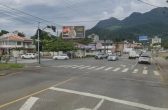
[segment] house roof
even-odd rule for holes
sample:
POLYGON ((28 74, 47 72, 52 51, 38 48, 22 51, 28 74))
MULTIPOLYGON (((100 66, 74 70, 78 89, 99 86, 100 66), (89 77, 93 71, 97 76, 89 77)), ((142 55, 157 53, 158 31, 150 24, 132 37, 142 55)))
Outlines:
POLYGON ((1 38, 0 39, 0 40, 4 40, 15 41, 19 41, 28 42, 32 42, 32 39, 29 39, 25 37, 21 37, 16 34, 12 34, 5 37, 1 38))

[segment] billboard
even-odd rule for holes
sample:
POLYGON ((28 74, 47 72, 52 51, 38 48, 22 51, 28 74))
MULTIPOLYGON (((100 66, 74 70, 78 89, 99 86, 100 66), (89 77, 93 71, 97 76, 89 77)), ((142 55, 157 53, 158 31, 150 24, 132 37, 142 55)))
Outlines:
POLYGON ((62 34, 63 32, 62 37, 62 38, 67 39, 83 38, 85 38, 85 27, 83 26, 63 26, 62 34))
POLYGON ((148 36, 139 36, 139 41, 147 41, 148 40, 148 36))

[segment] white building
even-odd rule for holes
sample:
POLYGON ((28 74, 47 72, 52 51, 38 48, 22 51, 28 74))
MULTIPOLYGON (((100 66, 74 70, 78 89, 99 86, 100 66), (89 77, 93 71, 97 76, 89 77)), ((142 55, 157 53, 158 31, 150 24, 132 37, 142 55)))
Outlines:
POLYGON ((99 36, 95 34, 92 34, 87 37, 93 39, 93 43, 97 43, 99 40, 99 36))
POLYGON ((152 37, 152 44, 161 44, 161 38, 158 38, 156 35, 153 39, 152 37))
POLYGON ((25 37, 21 37, 16 34, 11 33, 7 33, 9 34, 6 34, 2 36, 0 36, 0 53, 6 53, 7 51, 9 52, 13 49, 17 48, 21 48, 25 50, 26 51, 31 51, 35 49, 35 45, 34 47, 32 39, 29 39, 25 37))

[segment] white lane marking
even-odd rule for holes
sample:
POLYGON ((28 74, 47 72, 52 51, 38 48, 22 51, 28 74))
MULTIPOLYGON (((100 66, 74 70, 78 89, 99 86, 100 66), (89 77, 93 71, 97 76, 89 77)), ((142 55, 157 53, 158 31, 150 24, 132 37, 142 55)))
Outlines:
POLYGON ((76 65, 76 66, 71 67, 75 69, 76 68, 83 67, 85 65, 78 65, 80 66, 76 65))
POLYGON ((121 71, 124 72, 124 73, 128 71, 129 69, 130 68, 126 68, 123 70, 121 71))
POLYGON ((131 73, 138 73, 139 70, 137 69, 133 69, 135 70, 131 73))
POLYGON ((90 67, 91 66, 84 66, 82 67, 78 68, 81 69, 82 69, 90 67))
POLYGON ((30 97, 21 107, 19 110, 31 110, 32 107, 39 98, 35 97, 30 97))
POLYGON ((113 70, 115 72, 120 70, 122 68, 117 68, 113 70))
POLYGON ((90 70, 96 68, 98 66, 96 66, 88 68, 90 70))
POLYGON ((136 65, 132 65, 131 70, 135 68, 138 63, 137 61, 135 64, 136 65))
POLYGON ((96 107, 91 110, 98 110, 100 108, 104 101, 104 99, 103 99, 95 106, 96 107))
POLYGON ((84 108, 81 108, 77 109, 74 110, 91 110, 93 109, 84 108))
POLYGON ((113 69, 113 67, 108 67, 110 68, 106 68, 105 71, 107 71, 113 69))
POLYGON ((71 65, 67 65, 62 68, 71 68, 73 66, 71 65))
POLYGON ((149 68, 145 66, 144 69, 145 69, 149 68))
POLYGON ((143 74, 146 75, 148 74, 148 70, 143 70, 143 74))
POLYGON ((52 66, 55 67, 64 67, 69 65, 60 65, 58 66, 52 66))
POLYGON ((121 65, 119 66, 126 67, 126 65, 125 65, 121 65))
POLYGON ((130 102, 130 101, 123 100, 112 98, 106 96, 93 94, 91 93, 82 92, 71 90, 59 88, 51 87, 48 89, 53 90, 55 90, 56 91, 68 93, 80 95, 90 97, 99 99, 103 99, 107 101, 118 103, 131 106, 134 107, 145 109, 150 110, 168 110, 168 108, 161 108, 148 105, 134 102, 130 102))
POLYGON ((154 71, 154 75, 159 76, 161 74, 157 71, 154 71))
POLYGON ((100 70, 106 67, 104 66, 94 69, 96 70, 100 70))

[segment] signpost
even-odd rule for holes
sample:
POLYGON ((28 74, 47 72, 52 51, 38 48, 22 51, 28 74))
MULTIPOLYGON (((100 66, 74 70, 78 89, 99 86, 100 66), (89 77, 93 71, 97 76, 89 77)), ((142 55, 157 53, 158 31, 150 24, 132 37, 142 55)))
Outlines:
POLYGON ((139 41, 148 41, 148 36, 139 36, 139 41))

